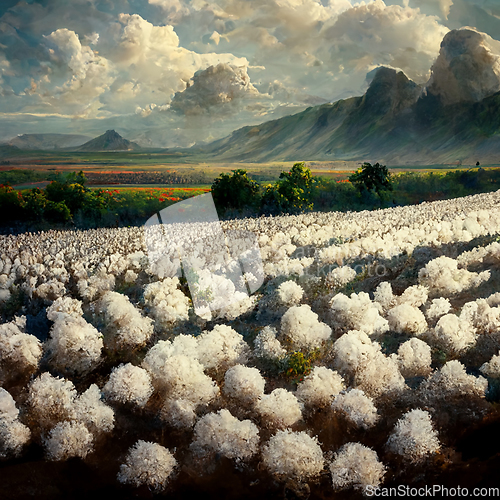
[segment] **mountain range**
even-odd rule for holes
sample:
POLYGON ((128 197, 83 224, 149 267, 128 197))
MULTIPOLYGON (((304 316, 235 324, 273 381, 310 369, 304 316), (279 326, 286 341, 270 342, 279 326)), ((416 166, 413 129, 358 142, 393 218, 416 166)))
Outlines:
POLYGON ((425 86, 412 81, 402 72, 392 68, 380 67, 373 71, 371 83, 364 95, 308 108, 302 112, 255 126, 242 127, 227 137, 202 146, 194 147, 183 153, 227 161, 355 160, 378 161, 394 165, 419 164, 474 163, 479 160, 483 163, 500 163, 500 78, 498 57, 493 57, 490 45, 498 42, 472 29, 451 30, 443 39, 439 56, 431 69, 431 78, 425 86))
POLYGON ((27 150, 48 150, 78 147, 91 139, 91 137, 83 135, 69 134, 42 133, 44 134, 23 134, 16 137, 7 142, 7 145, 15 146, 20 149, 27 150))

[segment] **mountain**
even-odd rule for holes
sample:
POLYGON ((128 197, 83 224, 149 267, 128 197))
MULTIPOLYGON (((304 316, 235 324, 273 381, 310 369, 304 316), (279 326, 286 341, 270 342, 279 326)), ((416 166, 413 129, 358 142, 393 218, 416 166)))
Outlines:
POLYGON ((365 95, 309 108, 294 115, 237 130, 227 137, 202 146, 195 147, 182 153, 225 161, 254 161, 349 160, 376 161, 393 164, 441 164, 461 162, 468 163, 500 163, 500 68, 492 54, 500 54, 500 42, 470 28, 450 31, 443 39, 439 56, 431 69, 431 77, 427 85, 418 85, 400 71, 385 67, 378 68, 369 75, 372 79, 365 95))
POLYGON ((56 134, 48 133, 46 134, 26 134, 20 135, 8 141, 7 144, 26 150, 47 150, 78 147, 92 138, 84 135, 66 134, 56 134))
POLYGON ((104 134, 89 141, 76 149, 76 151, 88 152, 111 151, 125 151, 138 150, 142 148, 137 143, 129 141, 120 136, 118 133, 113 130, 107 130, 104 134))

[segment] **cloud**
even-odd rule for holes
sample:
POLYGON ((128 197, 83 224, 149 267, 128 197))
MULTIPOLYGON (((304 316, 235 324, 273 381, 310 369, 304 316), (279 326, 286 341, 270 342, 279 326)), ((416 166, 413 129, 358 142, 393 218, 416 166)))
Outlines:
POLYGON ((220 63, 215 66, 210 66, 206 69, 196 72, 188 86, 184 91, 175 93, 169 109, 181 115, 196 115, 210 113, 234 113, 249 99, 259 97, 259 92, 251 83, 245 67, 240 67, 224 63, 220 63))
POLYGON ((500 90, 500 42, 493 39, 488 35, 471 28, 466 28, 459 30, 454 30, 448 33, 442 42, 439 56, 432 67, 432 74, 427 86, 428 93, 438 96, 445 105, 463 101, 478 101, 500 90))

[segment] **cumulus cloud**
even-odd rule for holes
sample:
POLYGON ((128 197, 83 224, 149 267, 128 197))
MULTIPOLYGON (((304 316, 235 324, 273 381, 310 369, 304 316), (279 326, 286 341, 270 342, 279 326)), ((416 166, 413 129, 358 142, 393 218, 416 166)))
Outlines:
POLYGON ((245 67, 239 67, 225 63, 220 63, 215 66, 210 66, 206 69, 196 72, 185 90, 174 95, 171 104, 171 110, 183 115, 196 115, 222 109, 226 112, 230 109, 234 111, 236 106, 247 99, 259 96, 259 92, 251 83, 245 67))
POLYGON ((464 101, 478 101, 500 90, 500 42, 495 40, 485 33, 481 33, 471 28, 466 28, 459 30, 454 30, 447 34, 443 40, 438 58, 432 67, 432 74, 427 86, 428 93, 441 97, 441 101, 444 105, 464 101))

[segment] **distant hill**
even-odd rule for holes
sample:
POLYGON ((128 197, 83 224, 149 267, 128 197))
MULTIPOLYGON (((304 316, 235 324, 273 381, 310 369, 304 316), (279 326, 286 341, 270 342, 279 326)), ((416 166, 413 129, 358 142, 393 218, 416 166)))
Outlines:
POLYGON ((20 154, 20 149, 15 146, 3 144, 0 144, 0 158, 8 158, 14 156, 16 156, 19 152, 20 154))
POLYGON ((48 150, 68 148, 72 148, 80 146, 92 138, 88 136, 72 134, 56 134, 49 133, 45 134, 26 134, 20 135, 8 141, 7 144, 26 150, 48 150))
POLYGON ((475 164, 478 159, 482 163, 500 163, 500 76, 487 57, 481 58, 481 53, 488 42, 486 36, 472 29, 451 30, 442 41, 440 55, 433 66, 431 79, 426 86, 417 84, 395 69, 382 67, 376 69, 368 89, 364 95, 308 108, 302 112, 258 125, 240 128, 229 136, 206 145, 195 146, 189 150, 180 150, 183 154, 223 161, 251 161, 348 160, 377 161, 393 164, 447 164, 460 163, 475 164))
POLYGON ((89 141, 77 148, 76 151, 90 152, 109 151, 123 151, 138 150, 142 148, 137 143, 129 141, 120 136, 118 133, 113 130, 107 130, 104 134, 89 141))

